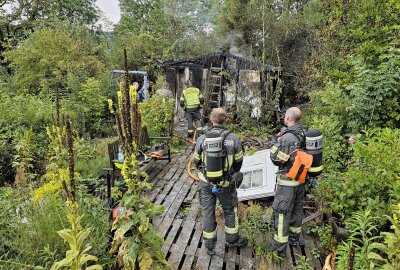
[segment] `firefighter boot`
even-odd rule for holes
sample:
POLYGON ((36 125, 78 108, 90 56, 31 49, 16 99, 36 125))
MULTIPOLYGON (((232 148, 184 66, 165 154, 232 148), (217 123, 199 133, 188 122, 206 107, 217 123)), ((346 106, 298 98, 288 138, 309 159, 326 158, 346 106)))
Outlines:
POLYGON ((286 258, 286 246, 284 250, 278 250, 278 252, 277 253, 280 258, 286 258))
POLYGON ((216 254, 215 249, 216 243, 216 239, 210 239, 206 241, 205 240, 205 245, 207 252, 207 254, 211 256, 216 254))
POLYGON ((233 242, 226 242, 226 246, 229 247, 245 247, 247 244, 247 238, 245 236, 239 235, 238 234, 237 240, 233 242))

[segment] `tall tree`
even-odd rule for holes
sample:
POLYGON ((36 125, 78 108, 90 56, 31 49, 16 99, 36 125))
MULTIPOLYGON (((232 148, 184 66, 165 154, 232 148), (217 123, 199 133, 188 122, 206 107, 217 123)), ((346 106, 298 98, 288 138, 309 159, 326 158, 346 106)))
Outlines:
POLYGON ((26 38, 29 34, 39 24, 46 22, 51 23, 55 20, 65 20, 74 21, 88 25, 94 24, 97 20, 99 15, 99 11, 95 4, 95 0, 0 0, 0 58, 8 45, 15 46, 19 40, 26 38))
MULTIPOLYGON (((221 0, 192 0, 188 1, 180 0, 157 0, 135 1, 121 0, 122 18, 115 31, 117 38, 116 52, 119 53, 122 47, 127 47, 130 55, 130 59, 135 62, 137 67, 150 67, 156 58, 165 59, 178 59, 206 52, 218 48, 215 44, 212 32, 215 15, 221 0)), ((121 59, 121 54, 116 58, 117 64, 121 59)), ((132 62, 129 67, 135 66, 132 62)))
POLYGON ((298 1, 290 0, 225 0, 223 6, 223 10, 221 14, 217 29, 221 36, 225 36, 226 43, 225 46, 233 53, 255 58, 265 63, 284 67, 283 77, 285 84, 285 93, 287 102, 292 104, 300 102, 306 95, 308 80, 307 82, 306 64, 316 43, 316 38, 315 34, 321 20, 320 5, 320 0, 314 0, 298 1))

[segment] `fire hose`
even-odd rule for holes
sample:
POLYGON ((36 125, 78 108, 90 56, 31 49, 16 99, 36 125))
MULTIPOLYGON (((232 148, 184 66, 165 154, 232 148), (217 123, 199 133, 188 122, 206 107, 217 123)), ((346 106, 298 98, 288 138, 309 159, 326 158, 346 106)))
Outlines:
POLYGON ((191 169, 191 165, 194 159, 194 156, 192 156, 189 160, 187 164, 187 171, 190 177, 196 181, 199 181, 200 180, 199 177, 193 174, 192 175, 191 169))
MULTIPOLYGON (((201 180, 198 177, 191 172, 191 165, 194 159, 194 156, 192 155, 187 164, 187 170, 188 174, 193 180, 197 181, 201 180)), ((194 150, 196 144, 195 139, 197 131, 195 131, 195 132, 192 139, 186 138, 183 137, 176 134, 173 134, 174 137, 185 140, 186 141, 191 143, 194 150)))

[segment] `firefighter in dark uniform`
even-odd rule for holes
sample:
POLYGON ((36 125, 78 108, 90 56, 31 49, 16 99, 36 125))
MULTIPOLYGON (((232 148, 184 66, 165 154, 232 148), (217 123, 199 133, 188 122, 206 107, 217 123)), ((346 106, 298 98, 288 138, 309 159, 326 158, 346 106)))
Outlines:
POLYGON ((271 147, 271 159, 274 164, 279 167, 277 175, 277 183, 276 192, 273 204, 273 210, 274 240, 273 248, 277 249, 279 257, 285 257, 287 244, 293 245, 297 245, 301 231, 301 227, 303 215, 303 209, 305 193, 305 184, 291 179, 285 176, 292 166, 294 161, 294 157, 293 152, 298 149, 303 149, 305 146, 305 134, 303 129, 299 124, 301 113, 300 109, 296 107, 292 107, 286 111, 284 121, 287 128, 282 129, 278 136, 277 142, 271 147))
POLYGON ((181 107, 185 110, 185 117, 188 122, 188 137, 193 137, 193 123, 195 124, 197 132, 202 134, 203 127, 202 129, 200 109, 204 102, 204 98, 199 89, 195 87, 192 87, 192 84, 190 80, 185 80, 184 84, 186 88, 183 91, 182 95, 180 99, 180 103, 181 107))
POLYGON ((203 236, 208 255, 216 254, 214 250, 217 238, 216 227, 216 219, 215 215, 216 201, 218 199, 223 209, 225 222, 225 238, 227 247, 244 247, 247 243, 247 239, 238 233, 239 229, 237 209, 238 199, 236 188, 240 186, 243 179, 243 175, 240 171, 243 160, 243 154, 241 142, 236 135, 227 131, 224 125, 227 119, 227 115, 224 109, 220 108, 214 108, 210 115, 210 120, 213 125, 213 127, 200 137, 197 141, 194 155, 194 159, 196 166, 199 170, 200 186, 200 192, 199 197, 203 212, 203 236))

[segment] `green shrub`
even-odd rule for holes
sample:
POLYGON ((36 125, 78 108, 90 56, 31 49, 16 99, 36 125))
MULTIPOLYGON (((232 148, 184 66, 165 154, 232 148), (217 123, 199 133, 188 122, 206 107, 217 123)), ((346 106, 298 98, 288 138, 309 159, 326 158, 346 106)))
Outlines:
POLYGON ((103 168, 108 167, 109 165, 109 161, 107 145, 107 139, 95 140, 86 140, 82 138, 76 138, 74 147, 75 147, 77 157, 75 165, 76 165, 76 171, 79 172, 81 178, 84 179, 91 178, 96 179, 104 174, 103 168))
POLYGON ((250 246, 254 249, 257 256, 259 256, 259 260, 258 263, 259 269, 264 269, 267 262, 274 261, 278 259, 276 252, 267 249, 266 244, 271 242, 272 236, 271 230, 272 226, 271 222, 272 218, 272 207, 264 209, 261 205, 255 203, 251 205, 245 210, 245 214, 241 224, 241 230, 248 240, 250 246))
POLYGON ((320 227, 317 230, 320 242, 321 247, 322 247, 330 251, 332 251, 336 249, 337 245, 337 241, 333 233, 333 228, 331 224, 327 224, 327 225, 320 227))
MULTIPOLYGON (((70 226, 66 216, 66 205, 62 198, 56 195, 44 196, 37 205, 33 205, 30 193, 25 190, 19 190, 8 188, 0 188, 0 236, 0 256, 1 260, 41 266, 48 270, 54 262, 63 258, 68 247, 56 232, 70 226)), ((109 262, 106 252, 110 230, 109 213, 101 209, 102 203, 100 199, 82 193, 78 193, 82 211, 84 214, 82 221, 82 226, 94 228, 88 239, 88 243, 93 247, 92 254, 98 257, 100 262, 105 264, 109 262)), ((10 264, 8 269, 21 269, 21 266, 16 265, 15 268, 10 264)))
MULTIPOLYGON (((112 131, 111 129, 112 123, 105 117, 108 115, 107 96, 104 83, 100 79, 94 78, 89 78, 85 81, 76 87, 80 89, 75 93, 70 95, 69 98, 62 101, 62 105, 65 110, 70 116, 75 128, 80 134, 84 134, 86 137, 93 138, 97 136, 103 137, 108 135, 112 131)), ((111 120, 114 121, 113 117, 111 120)))
POLYGON ((320 181, 321 183, 317 190, 318 196, 326 202, 326 206, 334 212, 340 214, 342 218, 346 219, 359 209, 365 209, 369 205, 376 211, 383 215, 389 211, 388 204, 400 201, 400 184, 399 180, 400 168, 400 159, 397 157, 400 152, 400 129, 391 130, 387 128, 367 131, 364 138, 358 137, 358 141, 353 145, 349 147, 349 151, 353 151, 353 157, 350 159, 348 169, 343 172, 332 172, 320 181))
POLYGON ((139 109, 141 114, 142 120, 142 125, 145 125, 147 128, 149 136, 153 136, 153 137, 169 135, 172 124, 174 107, 173 106, 173 100, 168 98, 164 98, 156 96, 152 96, 152 97, 139 104, 139 109))
POLYGON ((398 204, 393 206, 393 213, 391 217, 389 216, 388 218, 391 222, 391 231, 380 233, 384 238, 384 243, 373 243, 371 246, 375 252, 371 252, 368 254, 368 258, 375 262, 378 265, 382 266, 383 269, 394 270, 400 268, 400 204, 398 204))
POLYGON ((15 174, 15 169, 20 169, 25 172, 27 172, 29 177, 42 173, 44 169, 44 159, 47 149, 47 139, 45 135, 45 127, 49 125, 52 117, 51 115, 52 105, 49 99, 41 98, 28 95, 14 96, 6 94, 6 90, 0 90, 0 99, 3 103, 0 107, 0 186, 5 184, 14 182, 15 174))

